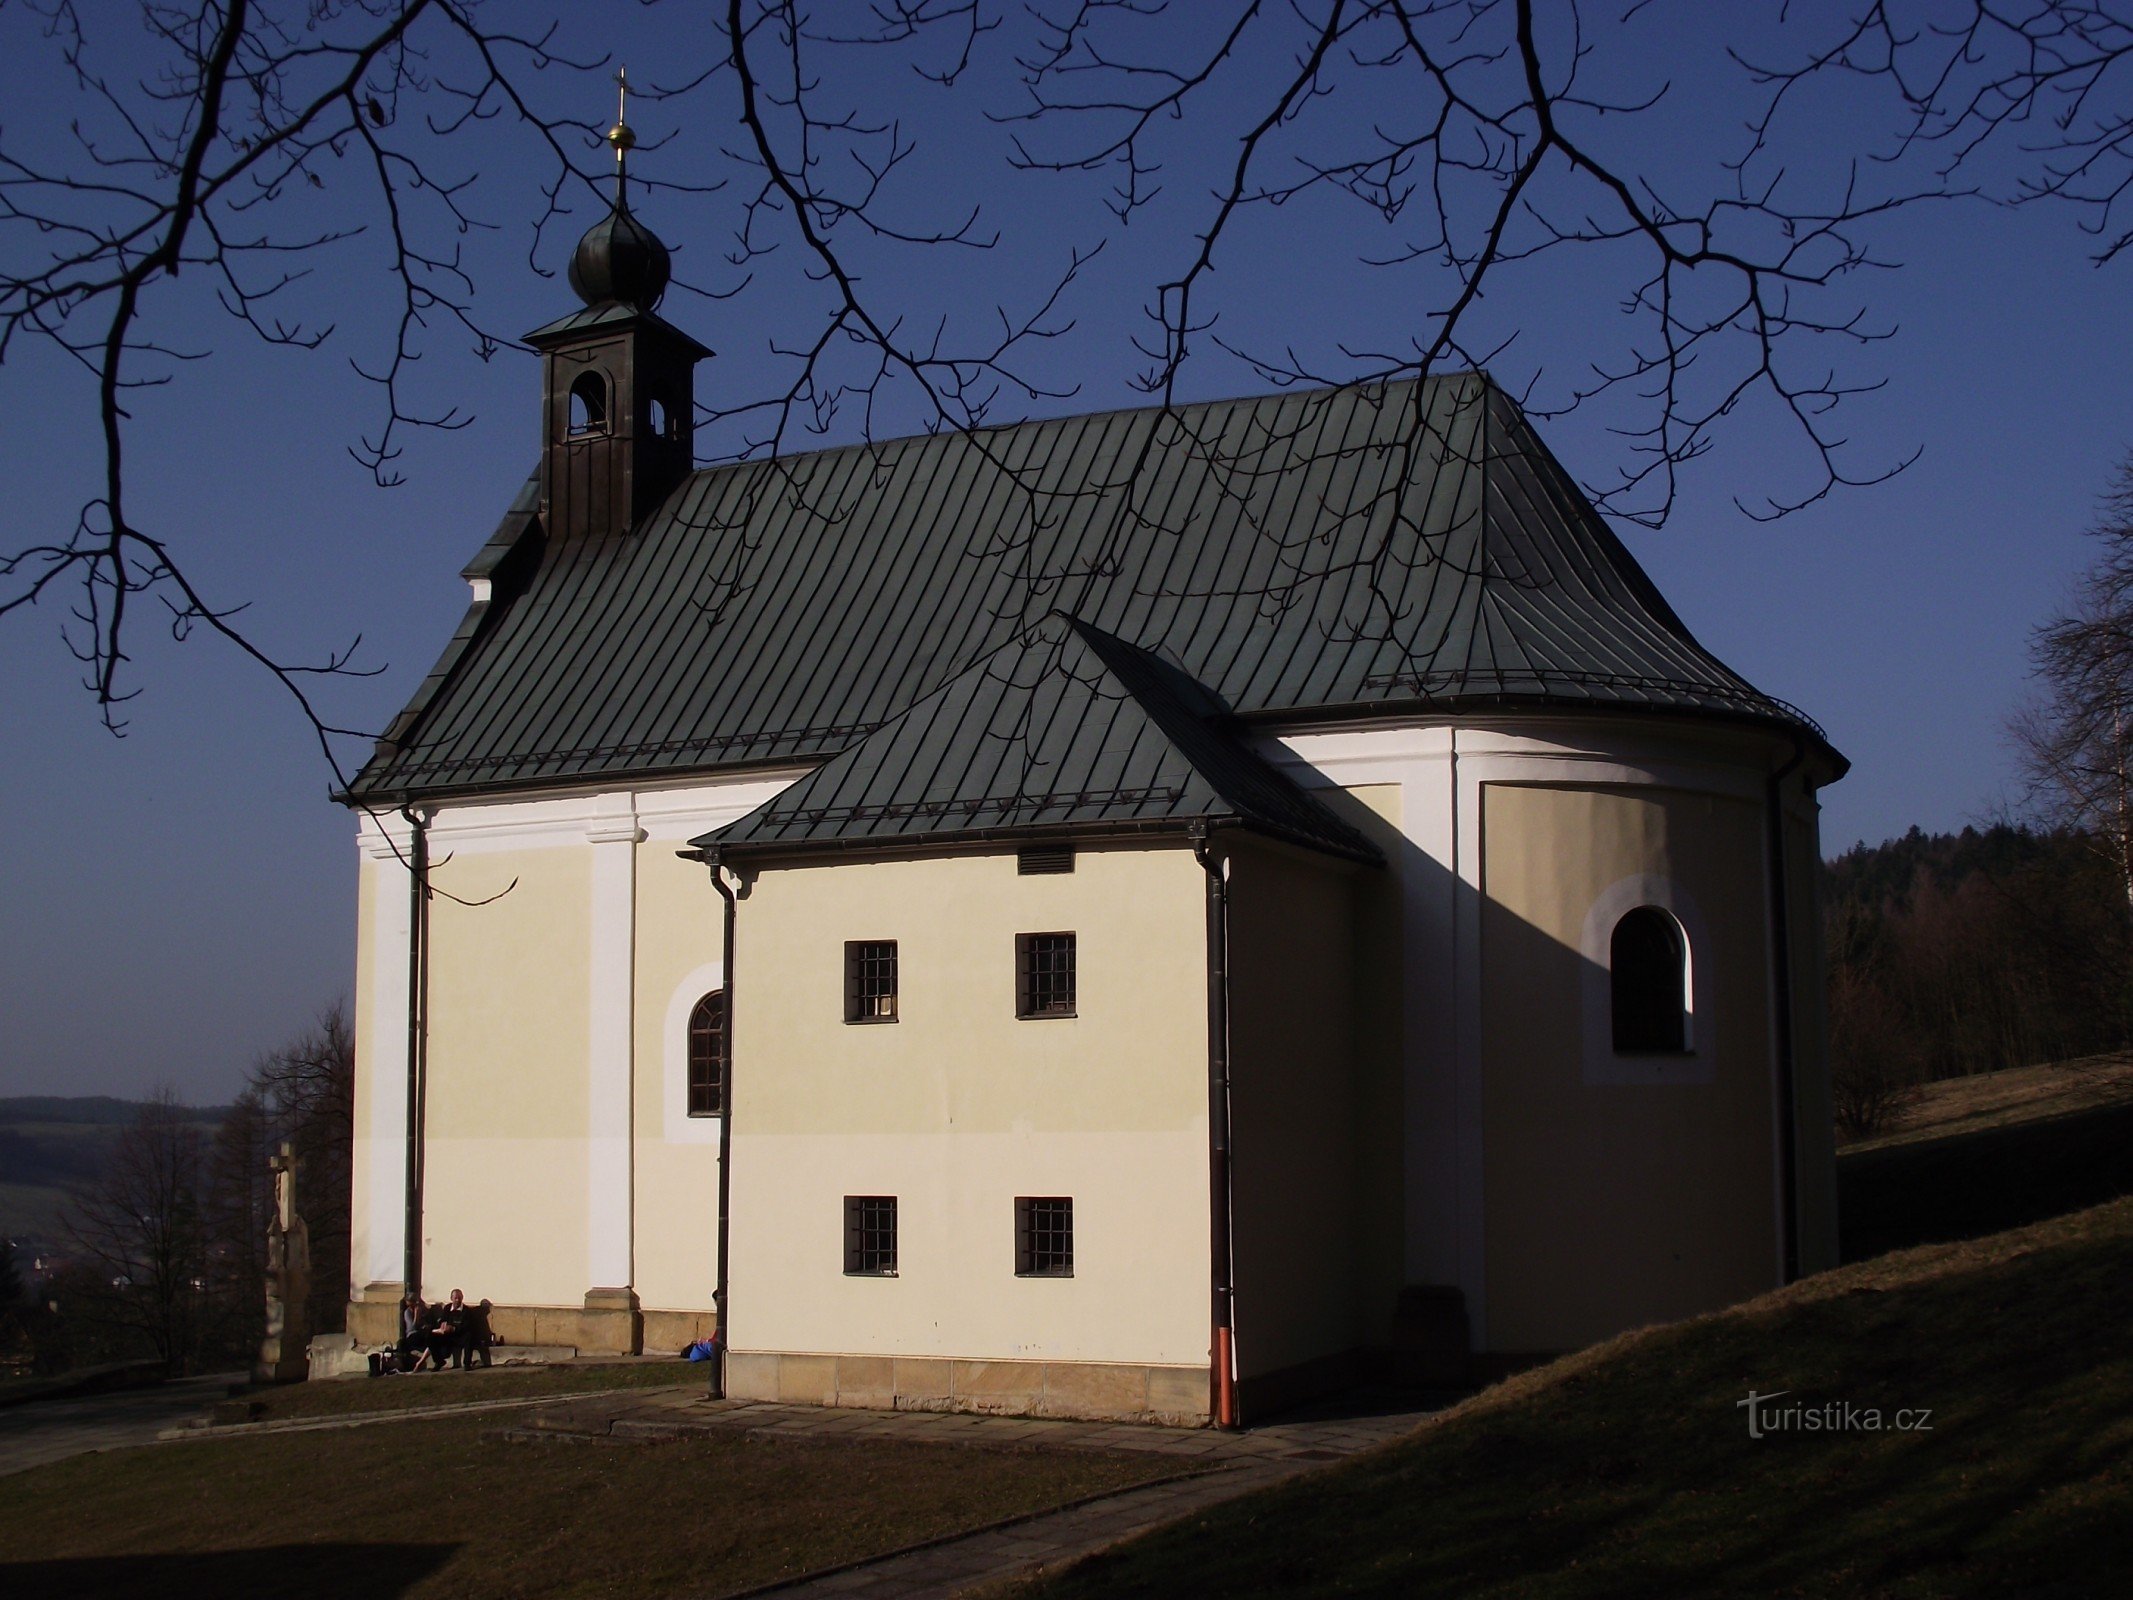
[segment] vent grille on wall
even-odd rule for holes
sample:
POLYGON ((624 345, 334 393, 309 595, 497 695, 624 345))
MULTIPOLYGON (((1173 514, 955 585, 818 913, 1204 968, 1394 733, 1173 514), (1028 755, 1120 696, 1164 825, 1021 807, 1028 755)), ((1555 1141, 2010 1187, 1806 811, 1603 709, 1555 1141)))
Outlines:
POLYGON ((1069 846, 1024 848, 1018 852, 1018 873, 1022 875, 1071 874, 1074 870, 1074 850, 1069 846))

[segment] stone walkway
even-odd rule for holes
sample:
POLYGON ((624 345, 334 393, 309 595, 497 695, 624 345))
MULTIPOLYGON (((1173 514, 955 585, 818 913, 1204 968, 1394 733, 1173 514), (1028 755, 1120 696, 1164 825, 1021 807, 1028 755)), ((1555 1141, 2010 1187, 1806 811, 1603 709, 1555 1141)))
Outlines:
POLYGON ((84 1454, 152 1443, 161 1432, 185 1421, 203 1420, 243 1373, 228 1373, 172 1381, 155 1387, 40 1401, 0 1410, 0 1475, 26 1470, 84 1454))
POLYGON ((1143 1453, 1175 1459, 1181 1475, 827 1572, 810 1574, 749 1592, 801 1600, 899 1600, 991 1589, 1057 1567, 1206 1508, 1361 1453, 1410 1431, 1452 1395, 1434 1404, 1411 1397, 1316 1410, 1238 1433, 951 1413, 885 1412, 708 1400, 688 1392, 664 1391, 550 1404, 505 1435, 524 1441, 603 1438, 655 1441, 725 1433, 791 1439, 881 1439, 1007 1450, 1072 1449, 1143 1453))

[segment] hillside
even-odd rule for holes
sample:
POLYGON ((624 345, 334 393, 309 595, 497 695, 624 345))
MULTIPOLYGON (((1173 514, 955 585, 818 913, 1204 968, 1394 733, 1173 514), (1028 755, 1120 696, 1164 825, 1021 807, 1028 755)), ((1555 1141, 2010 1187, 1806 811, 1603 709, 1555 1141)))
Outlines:
POLYGON ((1626 1335, 1489 1389, 1395 1445, 1332 1471, 1221 1508, 1031 1587, 1025 1600, 1078 1597, 1344 1595, 1573 1597, 1722 1593, 1819 1596, 2083 1596, 2117 1591, 2133 1558, 2133 1350, 2122 1334, 2133 1309, 2133 1198, 1982 1240, 1914 1249, 1822 1275, 1719 1314, 1626 1335), (1767 1426, 1784 1405, 1831 1420, 1851 1406, 1852 1431, 1767 1426), (1743 1402, 1751 1390, 1767 1399, 1765 1437, 1750 1438, 1743 1402), (1927 1412, 1922 1429, 1896 1430, 1897 1412, 1927 1412))
POLYGON ((1971 1238, 2048 1218, 2133 1193, 2133 1056, 2119 1054, 1969 1076, 1924 1085, 1883 1134, 1839 1148, 1839 1217, 1844 1260, 1854 1262, 1904 1246, 1971 1238))
MULTIPOLYGON (((95 1180, 110 1147, 138 1112, 141 1103, 109 1097, 28 1097, 0 1098, 0 1236, 49 1241, 57 1236, 60 1214, 68 1189, 95 1180)), ((218 1123, 227 1107, 190 1108, 193 1119, 206 1128, 218 1123)))

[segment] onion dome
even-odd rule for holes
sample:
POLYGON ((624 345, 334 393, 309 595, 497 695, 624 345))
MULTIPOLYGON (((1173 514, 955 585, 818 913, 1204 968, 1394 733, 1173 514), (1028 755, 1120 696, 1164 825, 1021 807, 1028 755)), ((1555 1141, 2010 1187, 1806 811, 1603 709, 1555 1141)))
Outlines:
POLYGON ((648 312, 658 304, 671 276, 671 256, 662 242, 630 212, 626 200, 619 192, 613 210, 581 237, 568 266, 568 280, 573 290, 590 306, 616 301, 648 312))

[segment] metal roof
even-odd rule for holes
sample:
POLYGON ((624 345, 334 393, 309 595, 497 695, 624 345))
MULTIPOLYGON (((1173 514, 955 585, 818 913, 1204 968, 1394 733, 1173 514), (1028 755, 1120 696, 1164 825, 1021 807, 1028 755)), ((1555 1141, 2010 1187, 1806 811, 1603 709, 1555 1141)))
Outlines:
POLYGON ((1054 614, 1001 647, 746 817, 693 843, 731 854, 801 853, 835 847, 913 845, 996 833, 1053 831, 1081 836, 1178 828, 1184 823, 1239 824, 1287 841, 1372 863, 1383 859, 1375 847, 1225 730, 1221 705, 1177 669, 1077 619, 1054 614))
POLYGON ((350 790, 360 803, 660 776, 766 762, 816 763, 843 752, 1059 610, 1176 667, 1232 714, 1300 719, 1337 711, 1432 712, 1479 700, 1728 713, 1820 732, 1703 651, 1537 437, 1514 402, 1480 374, 1085 416, 883 442, 696 472, 626 539, 549 545, 524 496, 475 562, 494 584, 350 790))

